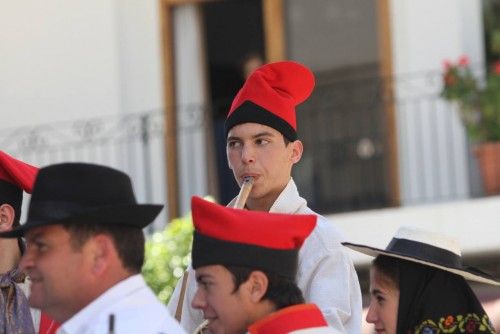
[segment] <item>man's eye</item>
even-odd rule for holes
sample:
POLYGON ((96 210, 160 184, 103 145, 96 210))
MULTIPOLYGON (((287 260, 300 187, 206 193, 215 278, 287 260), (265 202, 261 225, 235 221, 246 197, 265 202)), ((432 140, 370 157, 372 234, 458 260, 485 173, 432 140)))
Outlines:
POLYGON ((47 249, 47 245, 45 243, 41 242, 35 242, 34 245, 35 243, 35 248, 39 251, 45 251, 47 249))
POLYGON ((235 141, 229 141, 227 144, 228 147, 231 148, 235 148, 241 146, 239 142, 235 141))
POLYGON ((257 139, 256 142, 258 145, 264 145, 269 143, 269 140, 265 139, 257 139))
POLYGON ((205 290, 207 289, 207 284, 204 282, 198 282, 198 287, 199 287, 205 290))

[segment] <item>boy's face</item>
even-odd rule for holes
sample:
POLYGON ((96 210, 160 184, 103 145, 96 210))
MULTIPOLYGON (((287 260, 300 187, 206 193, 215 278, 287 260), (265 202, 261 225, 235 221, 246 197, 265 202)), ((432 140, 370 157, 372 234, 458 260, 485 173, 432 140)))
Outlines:
POLYGON ((250 194, 249 198, 260 199, 269 197, 273 202, 290 180, 292 166, 301 159, 302 151, 302 143, 298 140, 287 145, 285 144, 283 135, 278 131, 268 126, 256 123, 242 123, 231 128, 228 134, 226 150, 229 166, 232 170, 235 178, 240 186, 246 176, 250 176, 254 178, 253 188, 250 194))
POLYGON ((198 287, 195 296, 192 301, 192 307, 202 311, 205 319, 210 320, 207 329, 213 334, 241 334, 246 333, 248 327, 253 321, 249 315, 252 314, 250 298, 248 292, 247 282, 242 283, 238 289, 234 291, 235 285, 231 273, 224 267, 220 265, 209 265, 196 269, 196 279, 198 283, 198 287))

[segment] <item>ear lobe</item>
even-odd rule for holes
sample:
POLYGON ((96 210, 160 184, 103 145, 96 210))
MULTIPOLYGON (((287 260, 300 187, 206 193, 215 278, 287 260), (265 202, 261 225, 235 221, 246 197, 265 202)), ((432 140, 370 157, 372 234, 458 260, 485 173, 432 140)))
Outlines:
POLYGON ((250 295, 252 302, 256 303, 260 302, 266 293, 268 288, 269 282, 268 277, 261 271, 253 271, 250 275, 248 281, 250 284, 249 288, 250 290, 250 295))

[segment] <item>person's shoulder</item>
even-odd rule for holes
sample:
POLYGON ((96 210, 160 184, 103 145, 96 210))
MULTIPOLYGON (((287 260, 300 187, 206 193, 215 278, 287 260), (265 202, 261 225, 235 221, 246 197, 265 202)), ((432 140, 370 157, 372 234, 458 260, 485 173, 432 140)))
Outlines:
POLYGON ((316 226, 311 235, 311 236, 315 236, 326 242, 341 246, 341 242, 346 241, 343 233, 334 222, 320 214, 314 211, 308 207, 306 207, 299 213, 306 214, 312 214, 317 216, 316 226))

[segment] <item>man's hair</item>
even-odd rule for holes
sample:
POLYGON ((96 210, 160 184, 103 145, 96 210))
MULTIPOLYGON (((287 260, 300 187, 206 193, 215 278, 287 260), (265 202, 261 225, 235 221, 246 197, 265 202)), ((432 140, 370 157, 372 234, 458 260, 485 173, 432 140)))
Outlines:
POLYGON ((399 289, 399 280, 400 272, 399 268, 400 260, 396 258, 382 255, 378 255, 372 262, 373 267, 374 267, 387 277, 394 286, 399 289))
POLYGON ((294 281, 281 275, 267 272, 259 269, 236 266, 225 266, 231 274, 233 279, 234 285, 233 293, 237 291, 241 285, 249 279, 250 275, 253 271, 261 271, 268 277, 268 287, 266 292, 262 299, 271 301, 275 306, 277 310, 281 309, 288 306, 305 303, 305 301, 302 293, 294 281))
POLYGON ((98 234, 105 234, 111 238, 124 267, 132 273, 140 273, 144 260, 144 247, 145 239, 142 230, 138 228, 109 224, 64 224, 63 227, 69 232, 71 245, 74 250, 80 250, 83 245, 92 237, 98 234))

